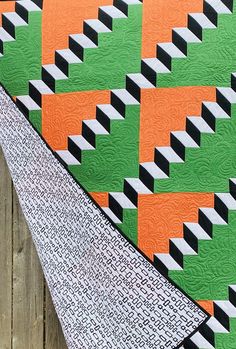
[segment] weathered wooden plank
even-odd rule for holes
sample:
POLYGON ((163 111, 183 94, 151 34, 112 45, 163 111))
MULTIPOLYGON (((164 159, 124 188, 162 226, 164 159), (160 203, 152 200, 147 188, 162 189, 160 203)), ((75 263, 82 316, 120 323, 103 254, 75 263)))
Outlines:
POLYGON ((44 311, 44 281, 41 268, 35 248, 25 220, 22 213, 15 191, 13 189, 13 316, 12 349, 44 349, 44 325, 43 321, 44 311))
POLYGON ((1 149, 0 152, 0 349, 11 349, 11 322, 12 300, 12 183, 8 171, 8 169, 1 149))
POLYGON ((11 178, 2 152, 0 150, 0 261, 0 349, 67 349, 62 330, 53 305, 49 291, 45 282, 39 261, 26 223, 20 208, 17 196, 12 186, 11 178))
POLYGON ((54 308, 48 288, 46 287, 45 317, 45 349, 67 349, 67 348, 60 324, 54 308))

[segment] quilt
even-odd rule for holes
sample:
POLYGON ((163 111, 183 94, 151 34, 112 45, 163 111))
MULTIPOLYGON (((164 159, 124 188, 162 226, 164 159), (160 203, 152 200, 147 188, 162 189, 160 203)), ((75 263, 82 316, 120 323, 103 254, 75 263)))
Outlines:
POLYGON ((235 122, 236 104, 236 0, 85 0, 71 2, 59 0, 20 0, 16 1, 0 1, 1 22, 0 35, 0 140, 19 198, 36 246, 69 349, 120 349, 161 348, 236 349, 236 344, 236 173, 236 126, 235 122))

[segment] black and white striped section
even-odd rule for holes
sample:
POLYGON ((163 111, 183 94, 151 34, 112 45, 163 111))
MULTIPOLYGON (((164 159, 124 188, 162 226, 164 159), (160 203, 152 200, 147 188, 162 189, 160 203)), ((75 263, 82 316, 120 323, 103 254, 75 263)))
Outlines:
POLYGON ((216 343, 216 335, 218 334, 222 335, 225 334, 226 336, 230 334, 231 328, 230 323, 231 319, 236 319, 236 285, 230 285, 228 289, 229 291, 229 299, 227 300, 214 301, 213 304, 214 314, 201 328, 198 332, 184 342, 183 349, 215 349, 216 343))
MULTIPOLYGON (((187 54, 187 43, 199 43, 202 41, 194 33, 196 30, 193 23, 200 21, 202 25, 202 30, 205 28, 216 28, 216 26, 209 20, 207 16, 211 17, 212 13, 216 13, 218 19, 218 14, 225 13, 231 13, 230 9, 233 2, 233 0, 224 4, 220 0, 214 1, 208 0, 204 6, 206 14, 191 14, 191 27, 193 32, 187 28, 177 28, 173 30, 173 42, 158 45, 158 50, 160 58, 159 61, 150 59, 156 67, 160 68, 162 73, 170 72, 171 68, 171 58, 184 58, 187 54)), ((168 175, 169 169, 168 163, 173 162, 182 162, 180 157, 184 157, 186 147, 197 147, 199 142, 200 132, 214 132, 206 123, 197 117, 189 117, 188 124, 189 133, 194 132, 193 139, 185 132, 172 132, 172 142, 177 150, 175 151, 167 147, 162 149, 156 149, 155 159, 162 157, 166 158, 163 162, 164 172, 162 168, 159 169, 153 164, 146 163, 140 168, 141 174, 144 178, 149 177, 149 174, 161 179, 168 175)), ((141 90, 155 88, 155 83, 142 73, 127 74, 126 79, 126 90, 120 90, 120 94, 126 97, 130 100, 129 94, 133 96, 139 103, 141 99, 141 90)), ((82 136, 76 136, 78 147, 70 147, 71 141, 69 137, 68 144, 68 150, 64 151, 65 157, 63 160, 64 164, 67 157, 68 151, 74 156, 76 160, 81 162, 81 158, 82 150, 94 150, 94 146, 87 135, 82 132, 82 136)), ((97 115, 96 119, 91 124, 92 129, 89 133, 95 141, 97 134, 106 134, 103 128, 103 119, 99 120, 97 115)), ((124 117, 125 106, 123 105, 121 114, 124 117)), ((146 185, 150 191, 153 189, 144 182, 141 186, 146 185)), ((112 106, 114 106, 120 114, 120 110, 111 102, 112 106)), ((82 60, 82 52, 79 55, 82 60)), ((86 121, 85 122, 84 128, 86 128, 86 121)), ((214 22, 217 26, 217 21, 214 22)))
POLYGON ((214 199, 214 208, 200 208, 198 214, 198 223, 192 223, 188 222, 183 224, 183 238, 174 238, 170 239, 169 248, 169 253, 165 254, 159 253, 154 255, 155 262, 156 266, 164 275, 168 275, 169 271, 178 270, 184 270, 184 257, 189 255, 194 256, 198 255, 199 242, 202 240, 210 240, 214 239, 213 230, 214 225, 227 225, 229 213, 231 211, 236 211, 236 197, 235 193, 236 189, 236 179, 230 179, 230 193, 216 193, 214 199))
POLYGON ((30 0, 22 0, 20 1, 16 1, 15 6, 15 12, 7 12, 2 14, 2 26, 0 29, 0 57, 4 55, 4 44, 8 42, 12 42, 16 40, 16 29, 19 27, 29 26, 28 25, 29 14, 33 12, 41 12, 41 7, 37 6, 35 2, 30 0))
MULTIPOLYGON (((141 73, 131 74, 127 74, 126 79, 126 90, 140 103, 141 89, 146 88, 155 88, 157 83, 157 74, 171 73, 172 61, 173 58, 183 59, 187 57, 187 47, 189 43, 201 44, 202 35, 203 29, 215 29, 217 25, 218 14, 231 14, 233 9, 233 0, 204 0, 204 13, 189 14, 188 28, 177 28, 173 29, 172 42, 157 45, 157 58, 155 57, 142 60, 142 66, 141 73)), ((55 51, 55 64, 50 64, 42 66, 42 81, 49 89, 54 94, 56 81, 68 79, 70 64, 82 64, 84 60, 84 55, 85 49, 96 49, 98 46, 98 38, 100 33, 108 33, 112 31, 113 27, 113 20, 117 18, 124 18, 128 16, 128 10, 129 6, 138 4, 143 1, 135 0, 114 0, 113 6, 103 6, 99 8, 99 14, 98 19, 84 21, 84 28, 82 34, 74 34, 69 36, 69 48, 55 51)), ((27 111, 28 105, 33 106, 34 104, 31 99, 35 99, 30 95, 26 97, 19 96, 21 100, 19 105, 27 117, 32 109, 27 111), (25 103, 25 107, 21 105, 25 103)), ((64 151, 65 156, 63 162, 69 156, 68 151, 64 151)), ((151 170, 153 166, 147 165, 151 170)), ((154 169, 153 174, 158 174, 154 169)), ((17 97, 17 104, 19 99, 17 97)))
MULTIPOLYGON (((216 28, 218 16, 220 14, 231 14, 233 7, 233 0, 204 0, 204 13, 189 14, 188 28, 177 28, 173 29, 173 38, 172 42, 159 44, 157 47, 157 58, 142 59, 142 73, 132 74, 128 74, 126 78, 127 90, 130 93, 140 102, 140 92, 141 88, 152 88, 156 85, 157 75, 160 74, 171 72, 171 66, 172 58, 185 58, 187 54, 187 47, 188 43, 201 43, 203 29, 216 28)), ((55 64, 46 65, 42 67, 42 80, 52 92, 55 92, 55 85, 57 80, 67 80, 68 78, 70 64, 78 64, 83 63, 84 57, 84 50, 88 48, 95 49, 98 47, 98 38, 100 33, 109 33, 113 29, 112 25, 115 18, 124 18, 128 16, 128 7, 140 3, 139 0, 115 0, 113 6, 103 6, 99 8, 99 18, 95 20, 88 20, 84 22, 84 29, 82 34, 69 35, 69 48, 55 51, 55 64)), ((26 99, 26 106, 22 108, 23 111, 27 109, 27 105, 32 105, 31 99, 23 97, 23 103, 26 99)))
MULTIPOLYGON (((213 137, 217 130, 217 121, 223 119, 228 123, 230 120, 232 108, 236 103, 236 75, 234 72, 231 77, 231 87, 216 88, 216 102, 203 102, 201 116, 189 116, 186 120, 186 130, 171 132, 170 146, 164 147, 156 147, 154 154, 154 161, 141 163, 139 166, 139 178, 126 178, 124 181, 124 187, 123 192, 115 194, 116 198, 109 201, 109 211, 112 217, 118 215, 115 220, 123 221, 123 211, 126 209, 135 209, 138 205, 138 194, 150 194, 158 191, 158 182, 169 179, 171 175, 171 165, 178 163, 184 165, 186 157, 186 150, 190 148, 197 148, 201 147, 201 135, 206 134, 212 134, 213 137), (130 201, 133 205, 126 205, 130 201), (124 200, 124 194, 126 197, 124 200)), ((112 192, 109 196, 114 196, 112 192)))
POLYGON ((111 104, 97 105, 96 112, 96 119, 92 120, 84 120, 82 123, 82 135, 73 135, 68 137, 68 150, 57 152, 57 154, 65 165, 69 166, 72 163, 67 161, 70 158, 74 157, 74 165, 82 163, 83 153, 85 151, 92 151, 96 149, 96 140, 98 136, 109 136, 110 134, 111 126, 113 121, 119 121, 123 122, 125 119, 128 106, 139 105, 139 101, 134 98, 126 89, 120 89, 118 90, 111 90, 111 104))
POLYGON ((128 7, 133 5, 140 4, 140 0, 119 0, 114 2, 114 4, 110 6, 99 6, 98 19, 90 19, 84 21, 83 32, 82 34, 69 35, 69 49, 57 50, 55 53, 55 64, 45 65, 42 68, 42 79, 55 93, 55 84, 57 80, 66 80, 69 76, 69 68, 70 64, 78 64, 83 63, 85 49, 96 49, 99 45, 99 35, 103 33, 111 33, 113 29, 113 23, 115 19, 124 18, 128 18, 128 7))
POLYGON ((202 107, 202 113, 200 117, 187 117, 186 126, 186 131, 177 131, 171 132, 171 147, 157 147, 155 150, 155 155, 154 162, 140 164, 140 179, 152 192, 154 189, 154 184, 155 180, 168 178, 170 174, 170 165, 173 163, 181 163, 185 162, 186 148, 197 148, 201 146, 201 134, 208 133, 213 135, 216 131, 217 119, 230 119, 232 105, 236 103, 236 92, 231 88, 217 88, 217 102, 203 102, 202 107))
POLYGON ((156 86, 158 86, 158 75, 161 74, 170 73, 172 68, 172 59, 181 59, 186 58, 188 51, 188 44, 197 44, 201 43, 204 29, 217 29, 219 15, 224 14, 232 14, 233 8, 233 0, 204 0, 204 9, 203 13, 192 13, 188 15, 188 26, 183 28, 174 28, 172 32, 172 42, 168 43, 162 43, 157 45, 157 54, 155 58, 147 58, 142 60, 142 73, 150 82, 156 86))
POLYGON ((163 276, 114 228, 103 214, 57 160, 27 120, 19 111, 9 97, 0 89, 0 142, 8 164, 19 198, 36 246, 60 321, 61 321, 69 349, 93 349, 98 348, 122 349, 142 347, 148 349, 156 347, 174 347, 180 343, 207 319, 206 314, 163 276))
MULTIPOLYGON (((55 93, 55 89, 56 81, 67 80, 69 79, 69 66, 72 64, 83 64, 84 60, 84 53, 86 49, 97 49, 99 45, 99 34, 112 32, 114 20, 118 18, 128 18, 128 10, 130 6, 142 3, 142 1, 136 0, 114 0, 114 4, 110 6, 103 6, 99 7, 98 19, 85 20, 84 22, 83 33, 79 34, 73 34, 69 36, 69 48, 55 51, 55 64, 42 65, 42 80, 34 81, 30 81, 29 86, 29 95, 25 96, 18 96, 16 102, 24 114, 28 117, 32 111, 37 111, 41 110, 41 100, 43 95, 55 93)), ((71 157, 68 152, 64 152, 64 160, 71 157)), ((145 82, 151 87, 150 81, 145 82)), ((82 146, 84 148, 84 140, 82 146)), ((96 130, 98 128, 94 126, 96 130)))
POLYGON ((43 9, 43 4, 44 0, 32 0, 36 5, 42 9, 43 9))
MULTIPOLYGON (((24 26, 28 26, 28 22, 30 13, 41 12, 43 4, 43 0, 22 0, 16 1, 15 8, 15 12, 3 13, 2 16, 2 26, 0 29, 0 55, 4 55, 4 43, 9 41, 14 41, 16 38, 16 28, 24 26)), ((18 105, 26 116, 30 116, 29 115, 31 111, 41 111, 41 96, 45 93, 50 94, 53 92, 41 81, 33 81, 29 83, 30 96, 19 96, 17 99, 17 103, 18 105), (33 91, 32 86, 35 86, 33 91)))
POLYGON ((29 83, 29 95, 18 96, 16 100, 16 104, 27 118, 29 118, 31 112, 36 111, 41 112, 42 103, 42 99, 43 95, 49 95, 53 94, 53 91, 41 80, 30 80, 29 83))

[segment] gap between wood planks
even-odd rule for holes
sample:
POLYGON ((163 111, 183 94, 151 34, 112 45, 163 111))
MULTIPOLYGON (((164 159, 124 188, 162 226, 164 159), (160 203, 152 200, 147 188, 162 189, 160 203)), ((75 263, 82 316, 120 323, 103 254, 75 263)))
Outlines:
POLYGON ((11 178, 1 148, 0 151, 0 349, 67 349, 60 325, 54 309, 49 291, 46 284, 35 248, 32 241, 30 233, 20 207, 16 193, 12 184, 11 178))

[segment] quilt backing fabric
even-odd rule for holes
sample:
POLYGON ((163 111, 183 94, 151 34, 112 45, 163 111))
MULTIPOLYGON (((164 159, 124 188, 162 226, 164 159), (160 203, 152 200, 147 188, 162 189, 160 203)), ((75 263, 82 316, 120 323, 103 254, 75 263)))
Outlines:
POLYGON ((236 0, 91 0, 70 2, 59 0, 20 0, 16 1, 0 1, 1 22, 0 35, 0 140, 26 217, 36 245, 69 348, 90 349, 163 348, 236 349, 236 142, 235 106, 236 99, 236 0))

